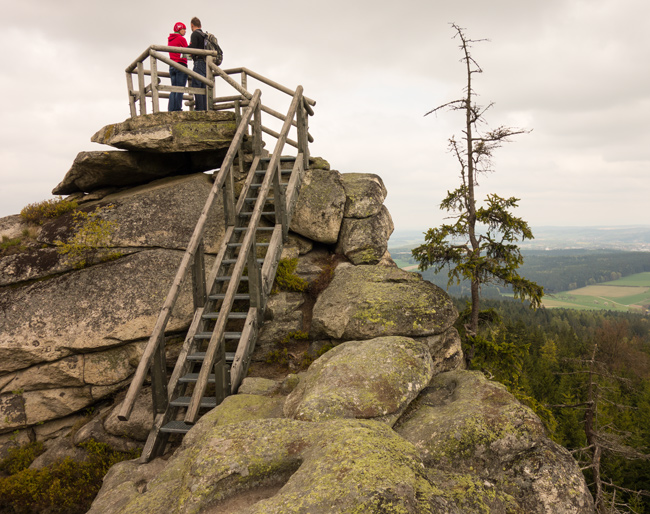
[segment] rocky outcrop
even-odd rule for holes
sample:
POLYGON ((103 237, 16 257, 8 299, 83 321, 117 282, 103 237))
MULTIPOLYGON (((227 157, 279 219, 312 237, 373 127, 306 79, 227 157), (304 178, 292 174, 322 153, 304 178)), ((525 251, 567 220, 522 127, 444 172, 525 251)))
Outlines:
MULTIPOLYGON (((548 440, 538 419, 500 386, 486 380, 480 373, 461 371, 440 374, 422 390, 392 430, 382 419, 353 419, 368 415, 365 411, 335 408, 345 403, 326 392, 336 378, 322 371, 345 353, 345 347, 334 356, 325 355, 311 366, 303 391, 300 386, 285 400, 284 412, 295 412, 294 395, 303 398, 307 389, 323 391, 322 403, 334 406, 325 418, 306 421, 279 418, 277 409, 283 398, 239 394, 229 399, 200 420, 186 436, 179 450, 166 462, 159 458, 148 464, 120 463, 111 469, 89 514, 136 513, 164 510, 171 513, 205 512, 250 514, 261 513, 310 512, 317 513, 398 512, 424 514, 443 513, 525 512, 550 514, 555 512, 592 514, 593 504, 580 470, 567 451, 548 440)), ((357 388, 357 394, 376 383, 370 372, 357 381, 344 373, 339 376, 339 387, 357 388)), ((407 338, 386 338, 383 345, 408 348, 407 338)), ((380 345, 379 339, 365 344, 380 345)))
MULTIPOLYGON (((458 314, 446 293, 415 274, 397 269, 386 249, 393 225, 384 203, 387 191, 377 174, 342 174, 317 157, 306 175, 282 257, 296 260, 295 275, 306 282, 306 291, 280 291, 270 297, 253 359, 256 365, 279 353, 287 358, 290 375, 247 376, 238 392, 198 420, 174 453, 146 464, 124 462, 112 467, 90 513, 265 513, 306 512, 376 513, 591 512, 593 507, 581 473, 568 453, 548 439, 538 418, 500 386, 473 372, 466 372, 458 333, 453 326, 458 314), (293 338, 301 342, 300 352, 285 346, 293 338)), ((144 444, 153 418, 151 392, 145 385, 127 424, 116 415, 213 181, 204 173, 180 174, 218 166, 234 129, 234 120, 219 113, 161 113, 104 127, 92 139, 127 151, 98 152, 83 158, 85 170, 75 164, 58 191, 75 192, 83 210, 112 223, 111 238, 81 270, 56 252, 55 241, 71 239, 77 229, 70 214, 45 223, 34 236, 39 242, 28 251, 0 257, 0 457, 8 447, 31 440, 46 441, 46 450, 35 468, 65 454, 82 461, 77 445, 93 439, 125 452, 144 444)), ((168 369, 173 363, 194 311, 189 284, 185 282, 166 334, 168 369)), ((206 250, 214 253, 224 232, 219 198, 206 230, 206 250)), ((23 233, 24 227, 14 218, 0 221, 0 235, 23 233)))

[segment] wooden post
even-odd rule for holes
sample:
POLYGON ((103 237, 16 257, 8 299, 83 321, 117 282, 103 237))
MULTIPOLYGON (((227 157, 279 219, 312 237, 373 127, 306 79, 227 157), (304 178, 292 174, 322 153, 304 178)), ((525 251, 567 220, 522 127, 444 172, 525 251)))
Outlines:
POLYGON ((250 300, 250 306, 257 308, 260 312, 262 309, 262 288, 261 269, 257 260, 257 248, 255 239, 253 239, 247 260, 248 280, 250 300))
POLYGON ((308 116, 306 111, 304 99, 302 97, 297 109, 297 121, 298 143, 298 151, 303 154, 303 164, 305 169, 309 169, 309 151, 308 142, 309 144, 308 135, 308 116))
POLYGON ((139 61, 137 65, 138 77, 139 98, 140 108, 140 115, 146 115, 146 99, 145 92, 144 75, 144 71, 143 62, 139 61))
MULTIPOLYGON (((214 97, 214 90, 217 88, 215 83, 215 87, 211 88, 207 85, 205 86, 206 92, 206 107, 207 111, 211 111, 213 107, 214 97)), ((206 56, 206 78, 214 83, 214 75, 212 70, 210 64, 213 60, 213 57, 209 56, 206 56)))
POLYGON ((286 242, 288 235, 288 224, 287 222, 285 196, 281 186, 281 159, 278 159, 276 169, 272 171, 273 175, 274 200, 275 212, 275 223, 282 225, 283 242, 286 242))
POLYGON ((157 67, 157 59, 150 55, 151 77, 152 103, 153 112, 158 114, 159 110, 159 98, 158 85, 159 81, 157 67))
POLYGON ((236 207, 234 189, 234 183, 233 168, 231 164, 224 183, 223 194, 224 216, 225 226, 226 230, 230 226, 234 226, 236 219, 236 207))
POLYGON ((204 242, 202 237, 197 247, 192 264, 193 301, 195 310, 205 305, 207 298, 206 284, 205 271, 204 242))
POLYGON ((133 118, 137 117, 137 112, 135 102, 135 93, 133 83, 132 72, 126 72, 126 76, 127 86, 129 98, 129 105, 131 117, 133 118))
POLYGON ((262 149, 262 134, 261 111, 261 101, 255 107, 254 117, 253 122, 253 146, 254 154, 258 156, 261 155, 262 149))
POLYGON ((161 334, 159 341, 158 347, 155 352, 151 370, 152 394, 154 414, 164 413, 168 405, 168 396, 166 370, 165 347, 164 334, 161 334))

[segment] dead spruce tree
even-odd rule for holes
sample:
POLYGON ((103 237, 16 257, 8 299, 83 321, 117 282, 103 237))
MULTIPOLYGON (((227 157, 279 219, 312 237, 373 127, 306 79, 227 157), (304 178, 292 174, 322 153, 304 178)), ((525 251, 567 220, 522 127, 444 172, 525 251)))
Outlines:
POLYGON ((479 125, 486 125, 485 114, 492 106, 483 107, 474 102, 475 92, 472 80, 474 75, 483 71, 470 54, 471 44, 480 41, 468 39, 459 25, 451 24, 456 33, 453 37, 459 39, 465 65, 467 79, 464 97, 441 105, 428 112, 424 116, 446 109, 465 112, 465 124, 460 141, 452 136, 449 141, 450 152, 457 158, 461 172, 461 184, 456 190, 450 191, 440 205, 441 209, 452 212, 454 222, 430 229, 425 234, 425 243, 411 251, 421 271, 432 267, 437 272, 449 266, 449 284, 466 279, 471 283, 471 303, 470 320, 466 327, 469 342, 466 357, 469 363, 473 357, 474 345, 473 339, 477 336, 479 321, 479 304, 481 285, 493 282, 511 286, 516 297, 530 300, 532 307, 539 307, 543 293, 542 287, 520 276, 517 271, 523 260, 516 241, 534 238, 527 222, 511 214, 510 209, 517 207, 518 198, 502 198, 494 194, 488 194, 484 205, 478 205, 475 191, 478 175, 492 171, 492 153, 511 137, 527 131, 500 126, 496 129, 481 132, 479 125))

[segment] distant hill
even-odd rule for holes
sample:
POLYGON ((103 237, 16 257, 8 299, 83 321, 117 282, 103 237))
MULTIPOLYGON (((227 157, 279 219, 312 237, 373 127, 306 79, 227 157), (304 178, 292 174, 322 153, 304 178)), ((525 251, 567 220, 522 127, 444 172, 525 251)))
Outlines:
MULTIPOLYGON (((619 226, 565 227, 532 227, 535 240, 523 242, 519 245, 523 249, 545 250, 562 249, 585 249, 589 250, 604 249, 610 249, 632 251, 650 251, 650 225, 637 225, 635 226, 619 226)), ((402 230, 396 229, 390 239, 389 244, 389 250, 407 247, 412 248, 423 242, 425 229, 416 229, 402 230)))

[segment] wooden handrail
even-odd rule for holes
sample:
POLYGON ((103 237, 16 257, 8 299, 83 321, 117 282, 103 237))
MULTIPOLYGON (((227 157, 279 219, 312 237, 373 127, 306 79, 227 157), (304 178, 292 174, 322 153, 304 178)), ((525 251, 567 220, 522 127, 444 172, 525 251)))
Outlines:
POLYGON ((243 140, 248 125, 261 98, 261 92, 258 88, 254 94, 244 114, 223 162, 222 166, 209 194, 175 277, 174 281, 167 296, 152 333, 136 371, 118 416, 119 420, 128 420, 138 394, 142 386, 164 333, 167 324, 171 316, 171 312, 180 294, 180 288, 190 268, 191 263, 202 239, 209 212, 216 196, 221 190, 232 167, 234 159, 243 140))

